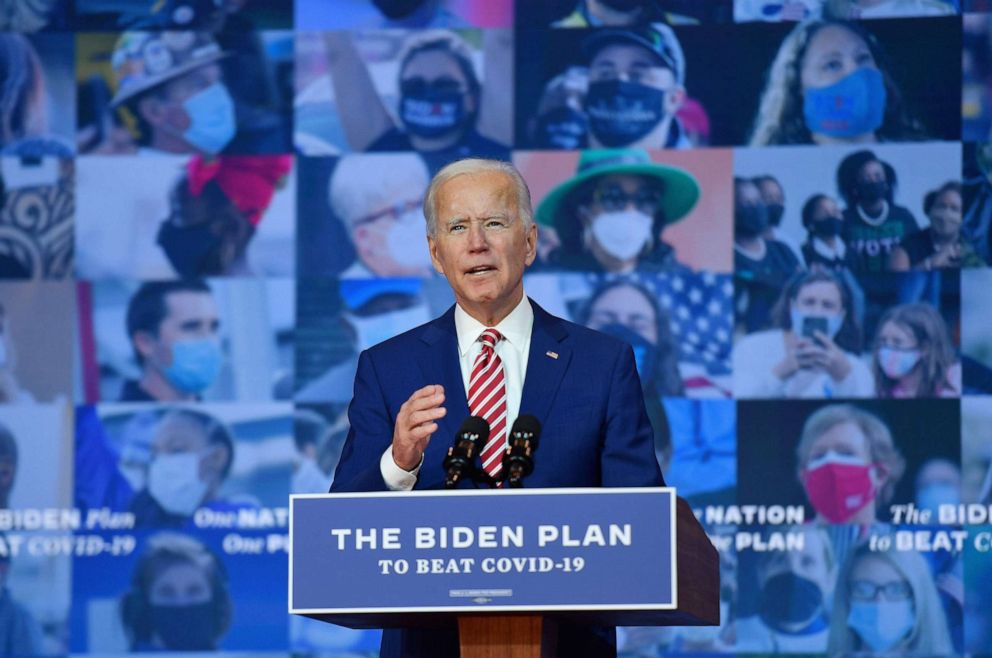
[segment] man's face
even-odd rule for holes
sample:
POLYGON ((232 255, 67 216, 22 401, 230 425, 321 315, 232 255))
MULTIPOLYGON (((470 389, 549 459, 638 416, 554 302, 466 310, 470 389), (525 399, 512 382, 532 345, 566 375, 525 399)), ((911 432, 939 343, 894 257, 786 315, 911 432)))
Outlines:
POLYGON ((165 296, 166 314, 159 326, 157 337, 144 332, 139 332, 134 336, 137 348, 147 362, 161 368, 167 367, 173 363, 173 345, 179 341, 211 339, 217 340, 219 325, 219 318, 215 302, 211 294, 205 292, 189 291, 177 291, 165 296))
POLYGON ((592 59, 589 70, 590 82, 596 82, 620 79, 653 87, 663 91, 669 91, 677 86, 674 74, 670 69, 660 65, 656 56, 648 50, 640 46, 627 44, 612 44, 604 47, 598 51, 592 59))
POLYGON ((650 302, 635 287, 623 285, 615 287, 600 296, 590 314, 588 325, 597 330, 612 324, 621 324, 629 328, 653 344, 657 344, 658 340, 657 318, 650 302))
POLYGON ((152 459, 165 455, 194 454, 201 456, 198 474, 200 481, 208 483, 219 481, 222 476, 223 469, 227 456, 227 451, 220 445, 210 443, 202 425, 192 419, 182 416, 173 416, 164 418, 156 429, 152 442, 152 459))
POLYGON ((211 63, 196 68, 163 84, 159 93, 150 95, 139 103, 139 109, 146 121, 155 128, 181 135, 189 129, 194 120, 183 105, 187 100, 217 83, 222 83, 223 77, 219 64, 211 63))
POLYGON ((522 278, 525 268, 533 262, 536 254, 537 233, 535 225, 525 227, 518 210, 514 185, 508 176, 500 172, 482 172, 458 176, 444 183, 436 193, 436 235, 428 237, 430 252, 435 269, 446 277, 459 304, 472 315, 509 312, 522 295, 522 278))
POLYGON ((395 197, 403 200, 388 204, 380 204, 351 223, 351 236, 359 259, 376 275, 387 277, 418 277, 429 273, 430 269, 424 235, 426 231, 422 214, 422 200, 419 193, 412 190, 405 194, 400 190, 395 197))

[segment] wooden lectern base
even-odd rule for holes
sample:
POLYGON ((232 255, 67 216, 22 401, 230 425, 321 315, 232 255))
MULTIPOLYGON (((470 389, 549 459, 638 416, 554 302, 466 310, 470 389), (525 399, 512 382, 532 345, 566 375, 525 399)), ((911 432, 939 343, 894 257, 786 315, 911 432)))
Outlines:
POLYGON ((554 658, 556 651, 557 629, 554 621, 539 615, 473 615, 458 617, 460 652, 461 658, 554 658))

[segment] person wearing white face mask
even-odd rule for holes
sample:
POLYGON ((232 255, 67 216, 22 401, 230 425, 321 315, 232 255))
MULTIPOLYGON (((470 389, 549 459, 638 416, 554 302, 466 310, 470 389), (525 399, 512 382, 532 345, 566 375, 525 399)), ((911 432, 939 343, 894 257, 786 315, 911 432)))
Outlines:
POLYGON ((736 342, 733 353, 734 395, 741 398, 779 397, 800 398, 869 397, 873 391, 871 373, 858 357, 861 343, 861 330, 851 310, 851 293, 836 274, 826 271, 802 272, 790 280, 771 313, 778 328, 749 334, 736 342))
POLYGON ((152 446, 152 458, 148 468, 145 488, 137 492, 131 502, 130 510, 135 516, 135 527, 183 527, 191 523, 191 517, 198 508, 207 507, 216 511, 235 510, 247 504, 227 501, 220 497, 220 489, 230 472, 234 454, 234 443, 228 428, 218 420, 200 411, 182 408, 169 411, 160 420, 154 431, 152 446))
POLYGON ((623 273, 634 271, 661 271, 684 267, 678 262, 673 248, 662 240, 665 227, 682 219, 692 210, 699 198, 700 187, 692 174, 677 168, 653 163, 646 151, 631 149, 603 149, 584 151, 580 157, 576 175, 553 189, 539 205, 536 215, 537 223, 555 228, 561 246, 548 255, 551 267, 569 270, 623 273))
POLYGON ((356 253, 356 261, 339 276, 344 279, 380 277, 430 277, 434 274, 429 258, 421 206, 423 193, 430 179, 427 168, 419 156, 409 153, 395 154, 361 154, 345 156, 337 163, 329 181, 329 204, 348 232, 356 253))
POLYGON ((875 356, 872 363, 877 396, 887 398, 948 397, 958 397, 961 393, 961 368, 956 359, 946 324, 936 309, 926 304, 918 303, 893 307, 884 314, 879 322, 873 352, 875 356))
POLYGON ((954 653, 946 618, 932 575, 924 558, 914 551, 896 550, 878 551, 865 542, 848 558, 838 576, 827 650, 827 654, 948 655, 954 653))

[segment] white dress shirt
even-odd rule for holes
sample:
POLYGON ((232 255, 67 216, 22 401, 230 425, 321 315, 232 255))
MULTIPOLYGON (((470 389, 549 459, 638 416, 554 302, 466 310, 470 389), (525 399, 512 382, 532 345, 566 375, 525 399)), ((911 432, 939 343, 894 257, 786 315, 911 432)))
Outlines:
MULTIPOLYGON (((504 337, 494 347, 503 364, 507 406, 506 426, 509 430, 519 414, 525 375, 528 361, 534 314, 528 299, 525 294, 521 301, 495 328, 504 337)), ((455 328, 458 341, 459 361, 465 394, 467 398, 471 373, 475 360, 482 349, 482 344, 478 339, 487 327, 472 317, 457 304, 454 313, 455 328)), ((406 471, 394 463, 391 446, 384 453, 380 461, 380 469, 387 487, 392 490, 412 490, 424 460, 412 471, 406 471)), ((451 400, 451 394, 446 391, 446 400, 451 400)))

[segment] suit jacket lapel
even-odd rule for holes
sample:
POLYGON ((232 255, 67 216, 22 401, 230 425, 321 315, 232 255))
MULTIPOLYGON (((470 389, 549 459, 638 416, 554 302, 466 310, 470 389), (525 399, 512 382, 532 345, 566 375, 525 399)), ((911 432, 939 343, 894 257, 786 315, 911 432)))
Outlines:
POLYGON ((571 358, 571 350, 563 342, 568 333, 560 319, 551 315, 531 300, 534 316, 531 342, 520 407, 520 414, 532 414, 542 423, 546 419, 571 358))
POLYGON ((444 387, 446 415, 440 420, 435 436, 445 437, 442 442, 447 446, 455 435, 461 424, 469 414, 464 384, 461 373, 457 337, 454 321, 454 305, 446 313, 427 325, 420 337, 424 344, 416 357, 427 383, 440 383, 444 387))

